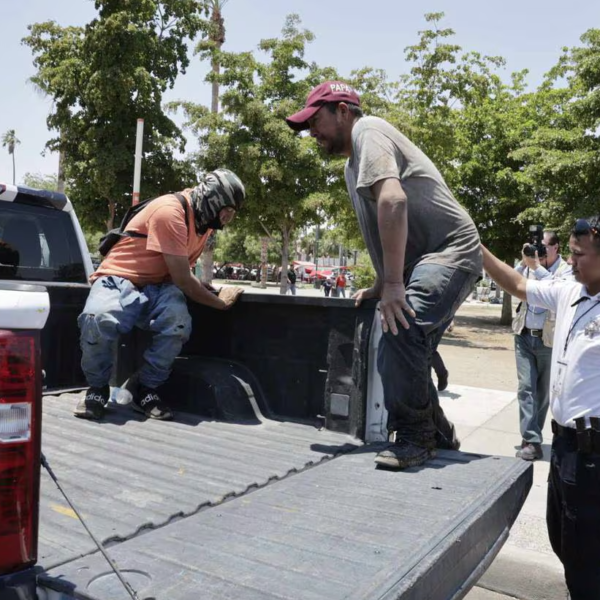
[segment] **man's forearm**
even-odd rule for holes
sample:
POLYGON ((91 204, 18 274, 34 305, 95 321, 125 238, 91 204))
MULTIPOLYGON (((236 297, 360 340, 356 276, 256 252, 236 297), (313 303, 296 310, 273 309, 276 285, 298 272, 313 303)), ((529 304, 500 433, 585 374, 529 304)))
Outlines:
POLYGON ((407 233, 407 221, 406 200, 384 197, 378 201, 378 224, 383 253, 384 266, 384 275, 382 284, 387 283, 403 283, 403 278, 407 233))
POLYGON ((188 277, 176 283, 176 284, 188 298, 195 302, 214 308, 223 310, 226 306, 225 302, 211 292, 194 276, 190 273, 188 277))
POLYGON ((482 245, 483 255, 483 265, 485 270, 492 279, 503 289, 508 293, 524 301, 526 300, 526 279, 512 268, 501 261, 482 245))

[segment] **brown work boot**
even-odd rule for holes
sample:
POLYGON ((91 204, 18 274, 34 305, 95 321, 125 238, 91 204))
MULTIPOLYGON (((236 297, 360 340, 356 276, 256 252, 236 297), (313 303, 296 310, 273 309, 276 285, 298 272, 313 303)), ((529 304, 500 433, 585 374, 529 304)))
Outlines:
POLYGON ((415 466, 419 466, 436 455, 435 449, 429 449, 419 446, 401 438, 387 448, 379 453, 375 458, 375 462, 378 466, 390 469, 400 470, 415 466))
POLYGON ((522 448, 516 453, 516 457, 529 461, 533 461, 538 460, 543 458, 543 451, 540 443, 534 443, 524 442, 522 448))

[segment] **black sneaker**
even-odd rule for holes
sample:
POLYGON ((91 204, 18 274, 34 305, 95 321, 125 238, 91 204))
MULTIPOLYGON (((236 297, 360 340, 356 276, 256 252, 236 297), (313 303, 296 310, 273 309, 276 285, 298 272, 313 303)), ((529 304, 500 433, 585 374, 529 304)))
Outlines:
POLYGON ((403 439, 399 439, 393 444, 375 456, 375 463, 379 466, 390 469, 402 470, 410 467, 419 466, 436 455, 435 450, 424 448, 403 439))
POLYGON ((93 420, 100 420, 104 415, 106 406, 110 397, 110 389, 108 385, 101 387, 90 387, 83 398, 78 403, 74 411, 74 416, 81 418, 93 420))
POLYGON ((135 410, 145 415, 146 417, 159 420, 169 420, 173 418, 173 414, 171 410, 161 399, 156 390, 142 385, 139 389, 139 394, 133 400, 132 405, 135 410))

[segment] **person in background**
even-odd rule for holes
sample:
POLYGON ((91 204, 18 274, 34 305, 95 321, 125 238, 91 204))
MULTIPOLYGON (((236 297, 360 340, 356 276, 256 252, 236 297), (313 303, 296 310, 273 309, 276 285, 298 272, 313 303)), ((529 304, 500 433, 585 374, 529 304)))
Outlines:
POLYGON ((436 375, 438 381, 437 390, 442 391, 446 390, 448 386, 449 373, 437 348, 432 355, 432 367, 436 375))
MULTIPOLYGON (((556 315, 542 307, 532 305, 525 301, 517 309, 517 313, 512 324, 514 335, 518 385, 519 420, 522 439, 521 447, 516 456, 529 462, 543 458, 542 442, 543 438, 542 433, 549 406, 549 394, 552 347, 556 315)), ((544 257, 528 256, 522 251, 522 262, 516 267, 516 271, 529 279, 539 281, 565 277, 571 275, 571 268, 559 253, 559 239, 555 231, 544 231, 542 242, 546 253, 544 257)))
POLYGON ((329 298, 333 284, 332 280, 329 276, 324 280, 323 285, 324 295, 329 298))
POLYGON ((340 270, 335 282, 337 294, 340 298, 341 297, 345 298, 346 296, 345 292, 347 283, 345 273, 343 270, 340 270))
POLYGON ((297 276, 295 270, 290 266, 287 272, 287 292, 294 296, 296 295, 296 286, 297 276))

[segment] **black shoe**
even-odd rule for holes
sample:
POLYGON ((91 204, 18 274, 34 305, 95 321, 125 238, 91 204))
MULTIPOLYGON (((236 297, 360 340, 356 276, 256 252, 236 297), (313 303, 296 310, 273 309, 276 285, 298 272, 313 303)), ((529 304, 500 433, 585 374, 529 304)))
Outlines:
POLYGON ((449 374, 447 370, 444 375, 439 376, 438 379, 437 390, 440 391, 444 391, 448 386, 448 380, 449 374))
POLYGON ((399 470, 421 465, 428 460, 435 457, 435 450, 424 448, 403 439, 399 439, 393 444, 375 456, 375 463, 379 466, 391 469, 395 469, 399 470))
POLYGON ((538 460, 543 458, 543 451, 540 443, 529 443, 525 442, 522 448, 516 453, 516 457, 520 458, 527 461, 533 461, 538 460))
POLYGON ((106 406, 110 398, 110 389, 108 385, 101 387, 90 387, 86 393, 85 397, 79 401, 74 411, 74 416, 81 418, 93 420, 100 420, 104 415, 106 406))
POLYGON ((139 389, 139 394, 133 400, 132 405, 135 410, 145 415, 146 417, 159 420, 169 420, 173 418, 173 414, 171 410, 161 399, 156 390, 142 385, 139 389))

